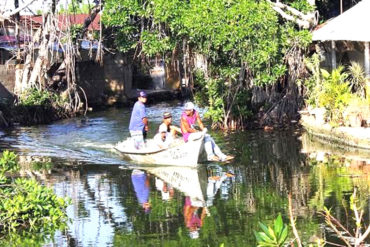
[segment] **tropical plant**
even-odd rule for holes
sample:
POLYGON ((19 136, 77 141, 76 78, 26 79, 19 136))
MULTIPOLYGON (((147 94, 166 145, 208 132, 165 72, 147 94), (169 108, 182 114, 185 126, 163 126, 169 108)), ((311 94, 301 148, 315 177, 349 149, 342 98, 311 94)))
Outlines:
POLYGON ((257 239, 258 247, 277 247, 284 246, 284 244, 288 236, 288 227, 285 223, 284 225, 282 218, 280 213, 277 218, 276 218, 274 222, 273 227, 267 226, 260 222, 259 221, 259 225, 262 230, 262 232, 254 232, 256 239, 257 239))
POLYGON ((365 90, 366 86, 366 76, 364 71, 362 67, 359 63, 352 61, 351 64, 348 69, 349 77, 349 81, 351 88, 352 92, 353 91, 359 96, 363 98, 365 98, 366 92, 365 90))
POLYGON ((336 69, 335 69, 330 73, 323 69, 321 71, 323 77, 323 81, 322 90, 318 95, 319 105, 321 107, 325 107, 327 111, 328 117, 331 123, 336 124, 343 120, 343 112, 346 106, 348 106, 352 96, 350 92, 349 83, 347 82, 348 74, 343 71, 344 67, 340 66, 336 69))

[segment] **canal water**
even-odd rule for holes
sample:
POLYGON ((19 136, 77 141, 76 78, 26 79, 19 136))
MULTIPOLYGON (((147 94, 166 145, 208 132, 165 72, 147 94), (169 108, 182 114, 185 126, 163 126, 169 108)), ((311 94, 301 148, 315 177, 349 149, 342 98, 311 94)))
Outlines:
MULTIPOLYGON (((343 149, 313 140, 304 132, 298 129, 283 131, 240 131, 229 133, 209 131, 223 151, 235 156, 235 160, 225 165, 217 162, 200 164, 197 169, 166 167, 144 166, 124 160, 113 150, 114 144, 129 136, 128 127, 130 108, 112 108, 105 111, 90 113, 87 117, 63 120, 52 124, 32 127, 17 127, 6 132, 0 132, 0 150, 10 149, 17 153, 23 168, 22 172, 34 177, 51 188, 60 196, 71 198, 71 205, 66 209, 70 221, 66 230, 58 231, 51 236, 42 236, 34 239, 33 244, 43 246, 222 246, 257 246, 253 231, 260 231, 258 221, 270 225, 280 213, 285 223, 289 224, 288 195, 292 198, 293 213, 296 218, 296 226, 305 245, 320 238, 339 243, 320 213, 326 206, 338 220, 352 231, 354 227, 353 216, 350 207, 350 197, 356 187, 359 207, 364 211, 364 224, 369 225, 370 169, 370 154, 364 151, 343 149), (41 161, 48 165, 37 165, 41 161)), ((149 137, 154 135, 161 121, 161 116, 164 111, 172 112, 174 123, 178 125, 182 107, 181 101, 147 106, 150 123, 149 137)), ((25 247, 30 240, 24 240, 25 247)), ((290 234, 289 239, 295 238, 290 234)))

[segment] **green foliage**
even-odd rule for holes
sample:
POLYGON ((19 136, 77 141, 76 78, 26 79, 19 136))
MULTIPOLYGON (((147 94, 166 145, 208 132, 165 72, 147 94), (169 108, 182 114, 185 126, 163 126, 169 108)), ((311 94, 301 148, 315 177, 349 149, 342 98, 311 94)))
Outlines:
POLYGON ((319 106, 318 96, 320 93, 322 89, 322 79, 320 67, 320 59, 319 55, 315 53, 312 57, 306 58, 305 59, 305 64, 307 68, 312 74, 309 78, 305 80, 305 85, 307 89, 307 93, 306 97, 307 99, 307 103, 312 106, 317 107, 319 106))
POLYGON ((0 190, 0 232, 16 232, 27 229, 28 232, 43 232, 47 234, 51 233, 56 229, 65 227, 67 219, 65 210, 69 202, 67 199, 57 197, 52 190, 38 183, 37 181, 24 178, 7 179, 5 172, 10 172, 18 170, 18 165, 16 161, 16 155, 12 152, 4 151, 0 160, 1 169, 0 172, 0 181, 1 185, 0 190))
POLYGON ((351 98, 350 87, 349 89, 349 84, 346 80, 349 75, 343 71, 343 67, 340 66, 329 74, 328 72, 322 69, 321 71, 324 81, 322 90, 318 96, 319 98, 319 106, 327 108, 327 113, 329 114, 329 118, 332 122, 337 123, 343 119, 342 113, 345 108, 348 104, 351 98))
POLYGON ((64 224, 66 220, 66 216, 64 210, 68 203, 68 201, 55 195, 52 190, 44 186, 38 184, 38 182, 34 180, 30 180, 22 178, 18 178, 13 185, 13 189, 0 198, 0 226, 5 230, 15 232, 17 229, 27 227, 29 231, 34 231, 43 229, 51 226, 64 224))
POLYGON ((71 25, 70 30, 70 34, 73 41, 76 41, 78 36, 81 32, 83 28, 82 24, 78 24, 74 25, 71 25))
POLYGON ((318 55, 314 54, 312 57, 305 60, 305 64, 312 74, 313 75, 304 81, 308 92, 306 96, 308 104, 314 107, 324 107, 328 115, 327 117, 330 122, 335 125, 343 122, 343 112, 355 96, 351 92, 350 84, 348 81, 349 75, 344 71, 344 67, 340 66, 336 69, 335 69, 330 73, 324 69, 320 69, 320 60, 318 55))
MULTIPOLYGON (((193 0, 189 1, 175 0, 153 0, 149 1, 127 0, 106 0, 103 18, 103 23, 117 31, 115 41, 119 50, 126 52, 133 49, 139 54, 150 57, 161 55, 162 57, 185 56, 183 48, 189 48, 192 54, 204 54, 211 68, 207 73, 206 80, 197 82, 196 87, 201 88, 202 92, 195 94, 199 103, 209 107, 209 116, 215 124, 227 125, 232 121, 242 122, 251 114, 247 106, 250 99, 246 85, 241 83, 246 82, 251 85, 270 85, 274 83, 286 73, 286 66, 284 60, 285 55, 291 47, 302 48, 306 47, 311 41, 311 35, 307 30, 299 31, 291 23, 282 23, 278 15, 267 1, 240 0, 193 0), (239 78, 240 74, 245 72, 246 76, 239 78)), ((291 1, 296 7, 305 12, 310 10, 306 1, 300 0, 291 1)))
POLYGON ((260 228, 262 229, 262 232, 254 232, 256 239, 257 239, 258 247, 277 247, 284 246, 284 244, 287 238, 288 234, 288 229, 287 225, 284 224, 282 220, 281 214, 280 213, 276 219, 275 219, 273 227, 271 227, 267 226, 260 222, 259 223, 260 228))
POLYGON ((54 103, 57 103, 61 101, 59 96, 46 90, 40 90, 35 88, 31 88, 26 91, 21 95, 19 105, 26 106, 50 106, 54 103))
POLYGON ((6 172, 14 172, 18 171, 19 167, 17 163, 17 158, 15 154, 14 153, 7 150, 5 150, 2 154, 1 158, 0 159, 0 174, 4 174, 6 172))
POLYGON ((214 68, 214 70, 218 70, 219 78, 211 78, 205 79, 203 73, 198 70, 195 74, 195 101, 202 106, 207 106, 209 110, 205 113, 205 117, 212 120, 214 126, 216 125, 227 128, 227 124, 225 124, 225 116, 228 115, 228 120, 233 120, 239 116, 239 120, 243 121, 251 115, 251 112, 246 103, 250 101, 250 96, 248 90, 243 87, 237 79, 237 71, 241 68, 225 67, 214 68))
POLYGON ((155 31, 153 32, 143 31, 141 35, 142 43, 142 51, 146 54, 151 57, 157 54, 158 53, 162 54, 168 50, 172 50, 174 46, 171 42, 170 38, 169 37, 165 37, 161 38, 161 34, 155 31))

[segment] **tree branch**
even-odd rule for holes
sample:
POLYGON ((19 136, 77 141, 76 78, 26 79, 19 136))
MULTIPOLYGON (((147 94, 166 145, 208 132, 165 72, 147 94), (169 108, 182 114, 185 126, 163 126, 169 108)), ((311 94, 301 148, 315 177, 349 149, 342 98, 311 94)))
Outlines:
POLYGON ((101 1, 101 4, 98 1, 96 5, 91 9, 91 12, 89 17, 85 19, 82 29, 78 36, 78 39, 82 39, 84 35, 88 29, 89 25, 93 22, 97 15, 101 10, 102 9, 100 5, 101 5, 102 3, 103 5, 104 1, 101 1))
POLYGON ((29 5, 35 1, 36 0, 29 0, 29 1, 21 6, 20 6, 17 8, 8 13, 6 12, 2 14, 0 14, 0 21, 6 20, 13 16, 14 15, 18 13, 29 6, 29 5))
MULTIPOLYGON (((266 0, 272 5, 272 8, 277 12, 285 19, 289 21, 292 21, 296 23, 302 28, 307 29, 317 24, 317 11, 314 11, 307 14, 305 14, 290 6, 282 3, 278 1, 276 2, 271 2, 270 0, 266 0), (287 12, 283 11, 286 10, 287 12)), ((314 6, 315 5, 315 1, 311 1, 310 4, 314 6)))
POLYGON ((370 233, 370 224, 364 234, 360 235, 362 236, 356 240, 355 246, 359 246, 361 242, 365 240, 365 239, 370 233))

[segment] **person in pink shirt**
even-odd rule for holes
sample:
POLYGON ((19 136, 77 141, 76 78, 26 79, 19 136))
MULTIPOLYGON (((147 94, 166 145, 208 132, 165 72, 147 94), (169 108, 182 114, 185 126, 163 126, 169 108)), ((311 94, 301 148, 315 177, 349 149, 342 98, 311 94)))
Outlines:
MULTIPOLYGON (((180 125, 183 136, 184 142, 188 142, 190 136, 194 133, 200 132, 194 128, 197 123, 201 131, 207 130, 206 129, 203 124, 198 112, 194 108, 194 104, 191 102, 187 102, 184 107, 184 111, 181 116, 181 125, 180 125)), ((207 155, 208 161, 227 161, 233 159, 234 157, 229 155, 225 155, 220 149, 213 139, 209 134, 205 134, 204 140, 204 144, 207 155)))

